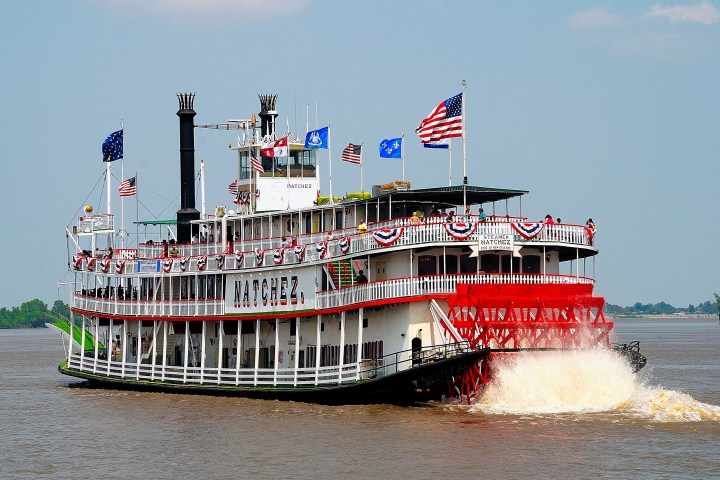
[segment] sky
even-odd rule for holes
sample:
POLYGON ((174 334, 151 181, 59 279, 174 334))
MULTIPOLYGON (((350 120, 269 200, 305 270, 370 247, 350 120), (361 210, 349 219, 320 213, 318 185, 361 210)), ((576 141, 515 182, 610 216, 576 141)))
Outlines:
MULTIPOLYGON (((522 201, 522 214, 538 222, 548 213, 568 223, 582 224, 591 216, 597 225, 596 294, 617 305, 665 301, 680 308, 708 301, 720 288, 720 262, 716 246, 720 231, 717 189, 720 173, 720 1, 509 1, 155 0, 26 0, 4 3, 0 20, 1 49, 0 193, 5 231, 0 240, 8 266, 0 291, 0 307, 16 306, 35 297, 51 305, 55 299, 68 300, 66 253, 65 227, 74 223, 78 210, 88 203, 103 212, 101 142, 124 122, 125 172, 138 172, 141 218, 171 218, 179 207, 178 92, 195 92, 196 124, 220 123, 259 112, 258 93, 278 94, 278 124, 304 136, 307 111, 311 128, 331 124, 334 194, 359 191, 358 166, 339 162, 341 149, 349 142, 364 144, 365 186, 401 178, 401 162, 376 155, 380 140, 405 135, 406 178, 417 188, 448 184, 447 153, 422 148, 413 129, 443 100, 461 92, 465 80, 466 165, 470 185, 528 190, 522 201)), ((234 132, 196 130, 196 158, 206 160, 207 206, 232 205, 226 187, 235 176, 236 156, 227 147, 237 139, 234 132)), ((461 144, 454 142, 453 183, 462 181, 461 144)), ((114 164, 113 191, 117 188, 120 167, 114 164)), ((320 160, 327 173, 327 153, 321 152, 320 160)), ((518 213, 519 202, 510 202, 511 213, 518 213)))

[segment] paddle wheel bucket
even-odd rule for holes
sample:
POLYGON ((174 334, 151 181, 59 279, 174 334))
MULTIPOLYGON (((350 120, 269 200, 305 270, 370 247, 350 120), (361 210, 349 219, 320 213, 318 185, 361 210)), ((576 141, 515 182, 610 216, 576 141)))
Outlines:
POLYGON ((546 284, 532 285, 462 284, 457 286, 456 293, 448 297, 449 312, 447 316, 456 331, 475 348, 489 347, 495 352, 475 369, 469 370, 463 378, 454 378, 450 385, 450 389, 468 398, 490 380, 491 369, 490 365, 495 355, 524 350, 590 348, 597 347, 610 348, 610 334, 615 324, 606 320, 603 313, 604 298, 592 296, 593 285, 584 284, 546 284))

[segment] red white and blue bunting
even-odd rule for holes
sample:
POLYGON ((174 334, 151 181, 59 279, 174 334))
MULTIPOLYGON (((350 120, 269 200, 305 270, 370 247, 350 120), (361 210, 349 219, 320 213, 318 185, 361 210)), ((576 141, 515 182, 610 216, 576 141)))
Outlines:
POLYGON ((163 272, 168 273, 172 270, 173 260, 172 258, 165 258, 162 263, 163 272))
POLYGON ((179 259, 179 263, 181 271, 186 271, 188 261, 188 257, 187 257, 184 256, 179 259))
POLYGON ((242 191, 237 194, 235 200, 234 198, 233 202, 239 205, 248 205, 250 204, 251 192, 246 191, 242 191))
POLYGON ((273 260, 275 264, 275 265, 279 265, 283 263, 284 257, 284 249, 282 248, 278 248, 280 249, 275 249, 273 255, 273 260))
POLYGON ((342 254, 346 254, 349 252, 350 248, 350 239, 347 237, 345 237, 340 239, 338 244, 342 253, 342 254))
POLYGON ((225 256, 221 254, 219 254, 215 256, 217 267, 218 270, 222 270, 224 265, 225 256))
POLYGON ((236 268, 241 268, 243 267, 244 259, 244 253, 239 251, 238 250, 235 254, 236 264, 236 268))
POLYGON ((256 266, 262 266, 264 262, 265 254, 265 250, 255 249, 254 251, 256 259, 256 266))
POLYGON ((120 259, 118 259, 115 263, 115 273, 118 274, 122 274, 124 269, 125 263, 125 261, 120 259))
POLYGON ((318 258, 320 259, 324 259, 326 255, 327 251, 327 245, 323 242, 318 242, 316 246, 316 251, 318 254, 318 258))
POLYGON ((205 268, 207 261, 207 256, 202 255, 197 258, 197 266, 199 271, 205 270, 203 269, 205 268))
POLYGON ((446 230, 449 235, 458 240, 465 240, 472 235, 475 230, 477 223, 473 222, 469 223, 461 222, 450 222, 443 224, 446 230))
POLYGON ((298 245, 294 247, 294 252, 296 259, 296 263, 301 263, 303 260, 305 252, 306 246, 304 245, 298 245))
POLYGON ((536 236, 542 231, 544 227, 544 223, 532 222, 534 223, 511 223, 512 228, 526 240, 530 240, 536 236))
POLYGON ((95 269, 95 264, 97 260, 97 258, 91 257, 89 258, 88 259, 87 266, 87 270, 90 271, 94 271, 95 269))
POLYGON ((74 254, 72 258, 73 265, 76 270, 80 269, 82 262, 85 257, 86 256, 84 256, 80 254, 74 254))
POLYGON ((378 244, 386 247, 391 245, 401 237, 404 231, 404 227, 394 227, 396 228, 382 229, 376 230, 372 232, 372 236, 378 244))
POLYGON ((111 263, 111 259, 101 259, 99 263, 99 268, 102 273, 106 273, 108 270, 111 263))

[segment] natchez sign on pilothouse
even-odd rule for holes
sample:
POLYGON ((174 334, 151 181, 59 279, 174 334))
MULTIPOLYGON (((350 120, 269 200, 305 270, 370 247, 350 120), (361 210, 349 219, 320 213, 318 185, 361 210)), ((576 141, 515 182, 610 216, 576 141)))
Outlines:
POLYGON ((271 269, 261 272, 231 274, 227 276, 226 301, 225 309, 227 314, 259 314, 268 313, 283 314, 307 310, 315 308, 316 276, 314 267, 290 269, 271 269))

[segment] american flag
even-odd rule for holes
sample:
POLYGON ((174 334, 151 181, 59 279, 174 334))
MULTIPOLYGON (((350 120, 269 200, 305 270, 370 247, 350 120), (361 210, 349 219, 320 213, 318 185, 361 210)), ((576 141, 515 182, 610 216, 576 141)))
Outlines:
POLYGON ((121 197, 127 196, 131 196, 136 195, 137 191, 136 180, 136 176, 129 179, 122 181, 119 186, 118 190, 121 197))
POLYGON ((462 136, 462 130, 463 126, 462 117, 462 100, 463 94, 461 93, 442 102, 421 122, 416 131, 420 138, 422 143, 436 142, 443 139, 462 136))
POLYGON ((236 178, 230 185, 229 183, 228 192, 233 195, 237 195, 238 191, 238 181, 236 178))
POLYGON ((261 174, 265 173, 264 169, 261 162, 257 159, 253 157, 251 157, 251 164, 254 170, 261 174))
POLYGON ((342 152, 341 156, 341 160, 352 163, 357 164, 362 164, 362 152, 361 154, 362 145, 356 145, 349 143, 342 152))

